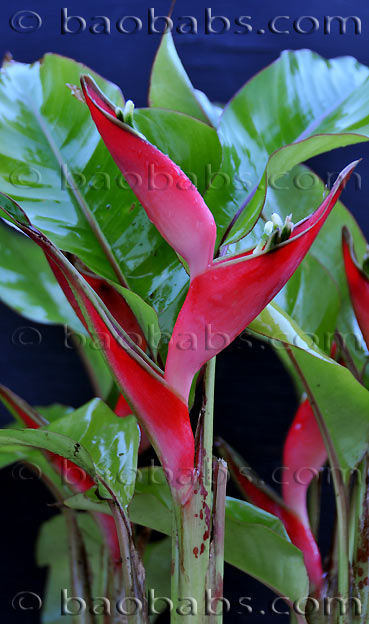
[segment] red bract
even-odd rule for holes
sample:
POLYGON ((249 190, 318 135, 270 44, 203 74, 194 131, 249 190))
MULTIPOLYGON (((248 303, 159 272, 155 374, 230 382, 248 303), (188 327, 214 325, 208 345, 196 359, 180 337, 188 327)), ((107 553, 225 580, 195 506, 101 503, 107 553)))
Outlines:
MULTIPOLYGON (((147 348, 147 342, 142 330, 134 314, 122 295, 118 292, 114 286, 104 279, 75 264, 76 267, 90 285, 99 296, 114 318, 136 345, 140 347, 145 352, 147 348)), ((123 395, 120 395, 114 409, 115 413, 120 417, 124 417, 132 414, 132 408, 127 402, 123 395)), ((151 445, 144 430, 140 429, 141 433, 140 440, 139 452, 146 450, 151 445)))
POLYGON ((354 249, 352 237, 348 229, 344 226, 342 239, 343 251, 343 255, 346 274, 351 299, 357 320, 366 343, 369 350, 369 278, 362 269, 357 260, 354 249))
POLYGON ((144 351, 146 351, 147 343, 142 330, 134 314, 122 295, 115 289, 115 287, 106 280, 85 270, 81 270, 81 267, 75 266, 101 299, 114 318, 125 331, 132 341, 144 351))
POLYGON ((296 512, 305 526, 309 527, 309 521, 306 503, 307 490, 314 476, 318 475, 319 471, 327 459, 327 454, 321 433, 312 408, 307 398, 300 405, 290 428, 284 445, 283 458, 283 464, 286 471, 282 486, 283 497, 287 505, 296 512))
POLYGON ((167 241, 188 263, 192 277, 204 271, 213 259, 216 230, 215 222, 201 195, 188 178, 176 164, 132 128, 117 118, 115 106, 103 95, 93 80, 85 75, 81 80, 83 91, 94 122, 113 158, 144 208, 149 218, 167 241))
POLYGON ((203 364, 216 355, 238 336, 241 332, 264 308, 283 287, 297 268, 308 251, 341 193, 357 162, 354 162, 343 170, 328 195, 318 209, 308 218, 296 225, 290 238, 269 251, 253 255, 249 252, 233 258, 216 261, 206 271, 192 279, 186 299, 177 319, 169 346, 165 373, 165 377, 170 385, 187 400, 193 377, 203 364))
POLYGON ((183 474, 187 484, 194 468, 194 440, 187 406, 169 386, 160 372, 133 343, 112 316, 93 290, 63 254, 40 232, 34 228, 21 208, 13 200, 2 194, 0 204, 4 211, 26 235, 41 247, 60 285, 73 308, 93 339, 99 346, 122 392, 132 407, 132 411, 146 431, 170 480, 173 492, 181 499, 187 496, 187 489, 183 485, 183 474))
POLYGON ((323 574, 320 552, 308 523, 304 525, 297 513, 283 502, 273 491, 260 483, 250 469, 248 476, 245 472, 245 463, 229 445, 222 441, 219 445, 222 455, 226 460, 234 478, 246 500, 279 518, 282 522, 293 544, 303 552, 305 564, 311 581, 315 588, 320 589, 322 584, 323 574))

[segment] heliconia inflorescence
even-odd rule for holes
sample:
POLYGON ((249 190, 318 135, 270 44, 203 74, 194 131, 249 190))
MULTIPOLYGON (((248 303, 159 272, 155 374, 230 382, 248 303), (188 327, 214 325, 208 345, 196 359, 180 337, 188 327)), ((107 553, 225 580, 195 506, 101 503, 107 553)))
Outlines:
MULTIPOLYGON (((93 119, 112 156, 129 182, 132 171, 142 181, 134 186, 134 192, 158 230, 179 255, 187 262, 190 270, 190 288, 173 329, 164 374, 129 336, 132 319, 127 317, 125 303, 120 310, 120 294, 111 286, 106 288, 97 277, 83 276, 53 243, 32 225, 22 208, 5 195, 1 195, 0 206, 10 219, 42 249, 56 278, 77 315, 93 339, 99 345, 123 396, 116 406, 124 416, 129 410, 134 413, 156 451, 160 461, 168 476, 174 493, 183 504, 189 495, 189 476, 194 470, 195 447, 188 409, 188 395, 194 375, 204 364, 228 345, 263 309, 286 283, 305 256, 337 200, 356 163, 346 167, 321 205, 309 218, 294 226, 289 215, 284 222, 273 213, 269 235, 262 247, 230 258, 213 259, 216 230, 214 219, 200 194, 180 168, 134 129, 134 111, 131 105, 117 115, 114 105, 101 93, 92 78, 82 77, 82 88, 93 119), (149 186, 150 165, 171 177, 172 182, 164 192, 149 186)), ((140 345, 145 350, 146 344, 143 339, 140 345)))
POLYGON ((90 77, 84 75, 81 80, 82 88, 94 122, 116 163, 129 183, 129 172, 139 174, 142 184, 134 186, 134 191, 152 221, 167 241, 188 262, 191 277, 189 291, 177 319, 169 346, 164 379, 187 402, 193 378, 197 371, 238 336, 284 286, 304 258, 337 200, 355 166, 356 161, 344 169, 320 206, 310 217, 293 227, 290 216, 283 222, 277 214, 272 215, 270 236, 256 253, 252 250, 231 258, 213 259, 216 230, 214 220, 202 197, 178 166, 148 142, 128 124, 117 118, 114 105, 105 97, 90 77), (149 188, 149 167, 153 165, 160 167, 161 171, 171 176, 173 183, 164 192, 149 188))

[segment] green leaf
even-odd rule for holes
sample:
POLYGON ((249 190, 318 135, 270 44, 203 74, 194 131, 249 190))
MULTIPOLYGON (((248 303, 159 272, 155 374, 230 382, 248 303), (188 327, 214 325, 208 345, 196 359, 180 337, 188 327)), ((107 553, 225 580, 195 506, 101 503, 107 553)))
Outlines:
POLYGON ((87 472, 93 479, 96 479, 95 469, 91 458, 87 451, 81 446, 73 440, 66 436, 42 429, 32 430, 28 429, 18 430, 0 430, 0 446, 12 446, 16 444, 23 446, 43 449, 55 454, 60 455, 71 461, 87 472))
POLYGON ((309 254, 274 300, 299 326, 304 328, 305 333, 309 335, 320 348, 329 353, 335 330, 340 306, 340 300, 338 286, 323 265, 313 255, 309 254), (319 295, 324 284, 324 297, 319 295))
MULTIPOLYGON (((64 416, 50 424, 47 429, 56 433, 77 440, 81 447, 87 450, 94 463, 98 478, 106 484, 119 500, 122 506, 127 505, 133 496, 136 476, 139 439, 139 430, 135 416, 130 416, 123 418, 117 417, 104 402, 99 399, 94 399, 71 414, 64 416)), ((107 497, 106 491, 100 489, 100 495, 107 497)))
POLYGON ((158 316, 153 308, 134 292, 120 286, 116 285, 117 290, 120 292, 131 309, 137 320, 143 332, 147 342, 150 346, 154 359, 156 359, 159 344, 161 337, 161 333, 158 320, 158 316))
MULTIPOLYGON (((225 560, 266 584, 278 593, 287 596, 292 600, 307 594, 308 582, 302 554, 290 541, 280 520, 274 516, 248 503, 227 497, 226 508, 225 560)), ((153 467, 139 469, 135 494, 129 506, 129 515, 132 522, 148 527, 171 536, 172 506, 170 491, 161 468, 153 467)), ((66 504, 76 509, 80 503, 82 509, 94 511, 107 509, 100 506, 92 492, 88 497, 73 497, 67 500, 66 504)))
POLYGON ((227 497, 226 514, 225 549, 225 560, 260 581, 282 596, 288 596, 291 602, 309 594, 309 584, 302 553, 289 540, 280 521, 273 516, 245 502, 227 497))
MULTIPOLYGON (((166 538, 159 541, 150 543, 145 546, 143 561, 146 573, 146 584, 147 592, 153 591, 156 601, 152 606, 158 614, 164 611, 167 606, 167 602, 158 598, 165 597, 169 598, 171 594, 171 539, 166 538)), ((155 615, 151 615, 150 619, 151 623, 157 619, 155 615)))
POLYGON ((278 348, 278 343, 282 343, 279 348, 284 349, 283 343, 290 345, 294 356, 303 374, 323 417, 336 452, 341 468, 345 471, 353 470, 368 448, 369 430, 369 393, 353 376, 348 369, 338 364, 325 355, 300 329, 292 319, 275 304, 269 304, 251 325, 250 329, 258 334, 271 339, 274 347, 278 348))
MULTIPOLYGON (((78 84, 80 75, 89 71, 107 96, 121 107, 123 100, 118 89, 77 62, 55 55, 49 54, 31 66, 13 62, 7 64, 0 78, 0 190, 17 198, 36 227, 42 231, 61 249, 77 255, 88 267, 99 275, 131 288, 158 311, 162 328, 171 331, 181 298, 187 288, 188 278, 175 253, 161 237, 128 187, 100 138, 86 105, 74 98, 66 84, 78 84)), ((204 192, 208 176, 219 168, 221 149, 215 129, 182 113, 157 109, 143 109, 135 112, 135 122, 138 129, 196 180, 200 190, 204 192)))
POLYGON ((66 324, 85 337, 86 332, 67 300, 55 278, 41 250, 26 237, 13 228, 6 225, 0 221, 0 247, 1 251, 0 264, 1 277, 0 286, 0 299, 27 319, 41 323, 47 323, 66 324))
POLYGON ((47 406, 35 406, 34 409, 49 422, 51 423, 63 417, 73 413, 76 410, 70 406, 66 406, 58 403, 54 403, 47 406))
POLYGON ((159 107, 188 114, 206 123, 209 123, 209 119, 196 97, 196 93, 177 53, 171 33, 169 32, 162 36, 161 42, 154 61, 151 74, 149 96, 149 102, 151 107, 159 107))
POLYGON ((129 506, 129 515, 132 522, 146 526, 171 536, 172 524, 172 500, 169 487, 167 483, 163 472, 161 468, 153 466, 149 468, 143 468, 139 470, 137 477, 135 494, 129 506))
MULTIPOLYGON (((69 598, 73 596, 73 592, 70 575, 68 540, 66 524, 63 515, 57 515, 43 525, 38 538, 37 547, 37 564, 42 567, 47 566, 48 570, 46 588, 44 596, 41 620, 42 624, 64 624, 66 617, 61 615, 60 605, 61 601, 61 588, 67 589, 69 598)), ((107 566, 108 561, 103 552, 101 536, 92 518, 85 514, 78 514, 77 519, 88 555, 88 561, 92 573, 91 578, 92 582, 91 591, 92 597, 106 596, 106 579, 108 572, 107 566)), ((76 603, 71 602, 69 608, 76 607, 76 603)), ((102 604, 96 600, 92 606, 102 604)), ((101 623, 101 618, 97 617, 97 622, 101 623)), ((116 605, 112 604, 112 609, 116 605)))
MULTIPOLYGON (((234 241, 247 234, 257 219, 264 204, 268 180, 272 183, 295 165, 317 154, 346 145, 366 141, 369 134, 367 103, 369 95, 369 69, 350 57, 326 60, 310 50, 284 51, 280 58, 250 80, 226 106, 220 120, 218 131, 223 149, 223 160, 220 172, 205 196, 206 201, 213 212, 218 226, 218 239, 224 235, 231 221, 241 207, 246 206, 227 238, 227 242, 234 241)), ((289 211, 294 207, 290 200, 289 211)))
MULTIPOLYGON (((291 544, 283 526, 279 519, 245 502, 227 497, 226 516, 225 560, 235 566, 265 583, 278 593, 289 596, 292 600, 307 594, 308 582, 301 552, 291 544)), ((169 490, 160 468, 150 473, 151 468, 142 471, 142 478, 138 479, 136 492, 129 508, 130 517, 132 521, 168 534, 171 532, 171 504, 169 490)))

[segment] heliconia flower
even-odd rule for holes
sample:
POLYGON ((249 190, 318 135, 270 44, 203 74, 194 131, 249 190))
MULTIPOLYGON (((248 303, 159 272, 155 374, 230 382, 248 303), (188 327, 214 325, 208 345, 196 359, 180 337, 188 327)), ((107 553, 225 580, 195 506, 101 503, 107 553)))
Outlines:
POLYGON ((233 477, 246 500, 258 507, 276 516, 281 520, 292 543, 303 552, 305 564, 311 583, 317 590, 321 589, 323 578, 323 573, 320 553, 314 537, 308 524, 304 524, 298 514, 292 509, 269 488, 265 486, 247 466, 244 460, 223 440, 219 440, 217 445, 221 454, 226 460, 233 477))
POLYGON ((307 398, 299 406, 286 438, 283 451, 283 466, 287 469, 285 478, 282 485, 283 498, 287 505, 296 512, 303 524, 308 527, 309 523, 306 500, 308 488, 314 476, 318 475, 321 468, 327 460, 327 454, 323 439, 312 408, 307 398))
POLYGON ((194 469, 194 438, 190 423, 187 405, 168 384, 160 371, 130 339, 82 276, 57 248, 39 231, 32 225, 21 207, 10 198, 0 194, 0 206, 12 221, 30 238, 41 247, 58 282, 71 305, 93 339, 100 347, 121 391, 130 405, 140 424, 145 430, 168 477, 173 493, 182 501, 188 496, 189 484, 189 475, 194 469))
POLYGON ((355 253, 352 237, 347 227, 344 226, 342 236, 343 256, 346 275, 351 300, 355 313, 356 317, 368 349, 369 349, 369 275, 359 263, 355 253))
MULTIPOLYGON (((37 429, 48 424, 47 420, 18 396, 8 388, 0 384, 0 399, 6 406, 12 414, 28 428, 37 429)), ((94 482, 90 476, 79 468, 72 462, 51 452, 45 451, 46 456, 58 474, 64 475, 68 474, 68 486, 76 493, 81 493, 85 492, 94 486, 94 482)), ((119 542, 115 526, 114 519, 109 515, 97 511, 94 515, 104 535, 110 551, 114 563, 117 567, 121 565, 121 559, 119 542)))
POLYGON ((170 385, 186 400, 195 374, 204 364, 233 341, 264 308, 284 286, 304 258, 339 197, 348 179, 357 163, 353 162, 342 171, 331 190, 318 209, 309 217, 294 226, 288 239, 274 247, 256 254, 251 251, 229 258, 223 258, 214 262, 209 268, 191 281, 188 293, 177 319, 169 346, 165 372, 165 377, 170 385))
POLYGON ((213 259, 216 231, 216 226, 212 215, 201 195, 189 179, 175 163, 121 119, 128 118, 113 105, 99 89, 91 77, 83 75, 81 82, 84 95, 92 117, 103 140, 118 166, 151 220, 165 239, 187 263, 192 277, 204 271, 213 259))

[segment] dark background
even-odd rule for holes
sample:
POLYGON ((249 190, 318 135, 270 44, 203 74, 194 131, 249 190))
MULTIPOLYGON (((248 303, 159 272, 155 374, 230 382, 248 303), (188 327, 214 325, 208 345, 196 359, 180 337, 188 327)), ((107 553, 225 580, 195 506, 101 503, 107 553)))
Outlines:
MULTIPOLYGON (((353 55, 362 63, 369 64, 369 8, 366 2, 331 1, 324 4, 320 1, 295 1, 201 2, 177 0, 173 18, 190 14, 198 19, 199 31, 197 35, 174 34, 178 52, 195 86, 204 90, 212 100, 225 102, 256 72, 275 59, 283 49, 311 48, 326 57, 353 55), (323 22, 324 15, 358 16, 362 24, 362 34, 355 34, 353 24, 349 22, 346 35, 339 34, 337 24, 329 35, 324 33, 323 22), (227 16, 232 21, 231 32, 217 35, 204 33, 204 10, 211 6, 213 14, 227 16), (307 34, 297 33, 292 22, 302 15, 314 16, 320 23, 320 30, 307 34), (234 18, 246 14, 252 16, 253 31, 245 35, 235 35, 234 18), (279 23, 281 28, 289 28, 289 34, 276 34, 268 30, 268 21, 279 14, 291 17, 279 23)), ((18 1, 3 3, 0 8, 0 55, 9 50, 17 61, 32 62, 48 51, 60 53, 85 63, 119 85, 127 98, 133 99, 138 106, 146 105, 150 69, 161 35, 147 33, 147 9, 154 5, 156 15, 166 15, 170 2, 115 1, 85 2, 77 0, 67 5, 69 15, 82 15, 90 26, 93 15, 105 15, 111 19, 112 31, 110 35, 95 35, 87 31, 79 34, 61 34, 61 5, 51 1, 36 2, 25 0, 22 4, 18 1), (20 33, 10 26, 9 17, 23 9, 33 10, 42 17, 42 27, 35 32, 20 33), (131 36, 118 33, 114 25, 120 17, 131 14, 142 18, 144 27, 142 32, 131 36)), ((271 481, 273 469, 280 464, 281 445, 296 407, 296 400, 291 384, 275 355, 259 343, 248 344, 238 340, 218 358, 215 430, 235 446, 266 481, 271 481)), ((33 324, 42 334, 41 344, 16 345, 11 337, 25 321, 7 307, 0 303, 0 380, 32 404, 48 404, 56 401, 78 407, 92 397, 92 390, 75 352, 65 347, 61 328, 33 324)), ((0 472, 2 509, 0 573, 1 589, 0 609, 9 624, 26 622, 30 624, 40 621, 36 611, 16 612, 11 607, 12 597, 18 592, 27 590, 41 594, 46 573, 34 564, 34 545, 40 523, 54 512, 49 506, 50 496, 36 480, 24 481, 11 468, 0 472)), ((327 171, 337 171, 356 157, 365 157, 359 168, 362 179, 362 189, 347 188, 342 199, 354 213, 365 233, 369 237, 368 193, 367 172, 369 150, 362 144, 351 148, 342 149, 315 159, 311 164, 324 179, 327 171)), ((272 595, 255 581, 227 567, 224 595, 235 605, 240 596, 251 596, 254 612, 249 616, 239 615, 234 605, 225 622, 285 622, 288 618, 268 612, 272 595)), ((323 552, 328 550, 333 504, 329 490, 325 494, 321 538, 323 552)), ((3 409, 1 413, 3 424, 9 420, 3 409)), ((302 27, 308 28, 309 20, 302 27)))

